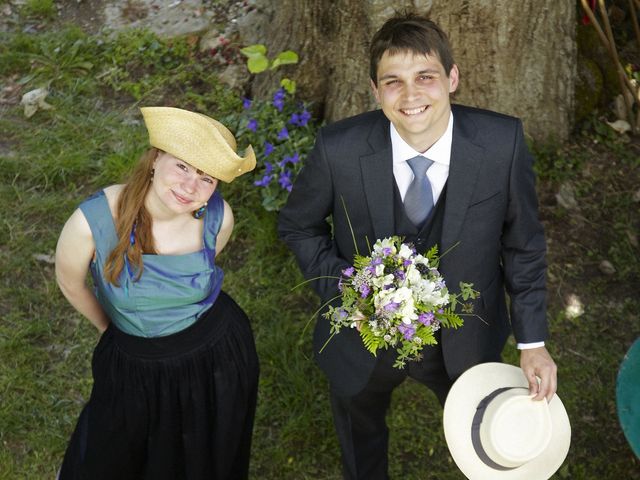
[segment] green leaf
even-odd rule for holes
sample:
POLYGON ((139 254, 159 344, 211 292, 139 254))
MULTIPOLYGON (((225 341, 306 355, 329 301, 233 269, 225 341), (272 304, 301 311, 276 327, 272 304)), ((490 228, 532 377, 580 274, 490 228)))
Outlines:
POLYGON ((289 51, 284 51, 278 54, 272 63, 271 68, 272 69, 278 68, 280 65, 294 64, 298 63, 298 56, 294 51, 288 50, 289 51))
POLYGON ((296 82, 287 78, 283 78, 280 83, 283 88, 290 94, 292 95, 295 93, 296 89, 296 82))
POLYGON ((265 57, 267 52, 266 46, 262 44, 253 44, 255 45, 250 45, 239 50, 244 55, 250 58, 252 57, 259 56, 265 57))
POLYGON ((268 67, 268 63, 269 63, 267 58, 263 56, 248 57, 247 66, 249 71, 254 74, 259 73, 265 71, 268 67))

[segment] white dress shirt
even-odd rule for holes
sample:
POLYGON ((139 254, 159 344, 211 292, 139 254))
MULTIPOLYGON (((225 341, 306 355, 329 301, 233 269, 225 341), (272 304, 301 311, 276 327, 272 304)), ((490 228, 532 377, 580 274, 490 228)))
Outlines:
MULTIPOLYGON (((393 164, 393 174, 403 201, 410 184, 413 180, 414 174, 407 161, 420 154, 434 162, 427 171, 427 176, 431 185, 433 196, 433 204, 436 205, 448 178, 451 155, 453 127, 453 114, 450 113, 448 124, 444 133, 426 152, 418 152, 401 137, 392 123, 390 123, 390 134, 392 146, 393 164)), ((540 347, 545 345, 544 341, 531 343, 517 343, 517 349, 527 349, 540 347)))

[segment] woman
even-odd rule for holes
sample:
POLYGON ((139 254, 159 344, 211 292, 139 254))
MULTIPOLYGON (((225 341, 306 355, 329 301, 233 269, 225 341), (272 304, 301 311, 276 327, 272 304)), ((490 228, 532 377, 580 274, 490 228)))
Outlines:
POLYGON ((214 260, 230 238, 234 221, 230 207, 216 189, 218 181, 228 182, 255 167, 255 155, 250 146, 244 158, 237 156, 235 138, 222 124, 204 115, 175 108, 141 108, 152 148, 142 156, 126 185, 112 185, 86 199, 64 225, 56 250, 56 275, 59 286, 70 303, 102 333, 91 360, 94 382, 91 396, 78 421, 60 471, 59 479, 247 479, 252 428, 256 403, 258 362, 248 318, 236 303, 221 290, 223 273, 214 260), (87 270, 91 271, 95 292, 86 283, 87 270))

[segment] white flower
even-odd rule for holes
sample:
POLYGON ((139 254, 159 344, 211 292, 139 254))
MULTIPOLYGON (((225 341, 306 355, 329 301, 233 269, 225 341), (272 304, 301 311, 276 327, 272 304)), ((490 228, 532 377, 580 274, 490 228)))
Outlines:
POLYGON ((386 239, 379 240, 374 244, 373 251, 375 255, 372 256, 383 256, 383 250, 387 248, 391 249, 391 253, 394 254, 397 252, 393 238, 384 238, 386 239))
POLYGON ((412 257, 413 253, 412 249, 407 245, 403 243, 401 246, 399 253, 399 256, 404 259, 408 259, 412 257))

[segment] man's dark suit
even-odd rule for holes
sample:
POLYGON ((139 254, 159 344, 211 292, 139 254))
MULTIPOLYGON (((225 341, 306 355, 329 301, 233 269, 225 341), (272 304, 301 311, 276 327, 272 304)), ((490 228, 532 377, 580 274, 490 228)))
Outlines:
MULTIPOLYGON (((524 140, 521 122, 513 117, 452 104, 454 123, 450 166, 439 249, 441 253, 452 248, 441 260, 440 269, 450 289, 456 290, 460 281, 471 282, 482 295, 474 304, 474 312, 483 318, 467 317, 463 328, 442 330, 441 345, 447 374, 453 380, 470 367, 481 362, 497 361, 511 329, 517 341, 523 343, 542 341, 547 337, 545 286, 545 239, 538 217, 532 161, 524 140), (505 300, 505 287, 510 299, 510 321, 505 300)), ((395 234, 394 203, 394 181, 389 122, 380 110, 345 119, 321 129, 314 148, 297 179, 288 201, 279 218, 279 234, 293 251, 306 278, 336 276, 351 263, 355 252, 354 239, 361 254, 368 254, 368 243, 395 234), (324 219, 333 217, 333 229, 324 219)), ((364 387, 377 359, 366 351, 355 329, 345 330, 331 339, 320 354, 319 351, 329 337, 329 321, 320 316, 315 327, 313 344, 317 362, 328 376, 333 391, 344 396, 354 395, 364 387)), ((323 303, 337 296, 337 280, 323 278, 311 282, 323 303)), ((425 251, 429 246, 419 237, 414 240, 419 251, 425 251)))

